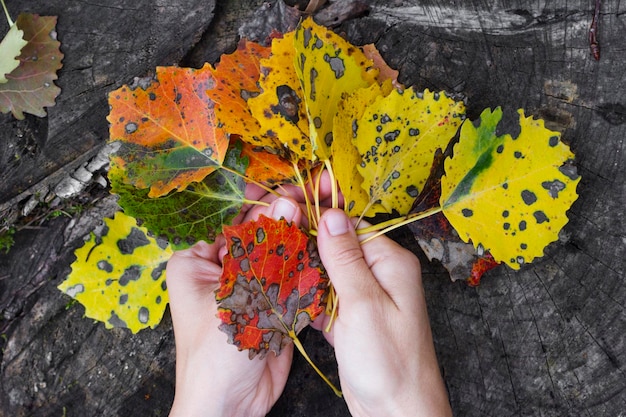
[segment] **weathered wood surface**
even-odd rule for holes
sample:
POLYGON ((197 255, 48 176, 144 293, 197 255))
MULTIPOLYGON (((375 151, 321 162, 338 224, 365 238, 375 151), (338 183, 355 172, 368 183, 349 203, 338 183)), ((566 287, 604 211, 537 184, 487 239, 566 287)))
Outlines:
MULTIPOLYGON (((464 93, 472 118, 487 106, 523 107, 529 113, 541 116, 572 145, 583 178, 561 242, 550 246, 544 258, 516 273, 503 267, 490 272, 479 288, 449 282, 441 266, 424 262, 424 278, 438 356, 456 416, 625 416, 626 404, 626 289, 624 282, 626 263, 626 157, 624 153, 626 93, 626 4, 616 0, 603 2, 599 35, 602 53, 599 63, 590 56, 587 33, 593 12, 593 2, 585 0, 522 1, 371 0, 369 15, 347 21, 337 28, 356 44, 373 42, 407 85, 464 93)), ((105 198, 72 220, 60 217, 39 228, 18 232, 15 249, 0 258, 0 304, 2 333, 0 415, 73 416, 166 415, 173 393, 174 345, 169 318, 155 330, 132 335, 122 330, 110 331, 82 317, 82 307, 70 304, 55 288, 69 270, 73 251, 100 216, 113 210, 111 198, 105 198)), ((53 170, 87 154, 106 137, 104 94, 121 83, 146 74, 154 66, 179 61, 192 65, 213 60, 234 44, 236 31, 261 2, 220 1, 212 24, 209 2, 187 1, 115 3, 104 11, 91 3, 73 2, 9 1, 9 7, 60 15, 58 31, 66 56, 59 83, 65 90, 47 119, 16 122, 9 117, 0 117, 2 196, 22 190, 5 188, 9 177, 29 174, 13 162, 10 175, 4 168, 17 148, 34 161, 44 161, 55 146, 67 151, 67 159, 50 161, 53 170), (133 14, 137 27, 152 16, 158 27, 144 26, 153 35, 143 38, 127 22, 133 14), (191 40, 207 29, 194 50, 191 40), (127 63, 139 54, 141 65, 127 63), (105 35, 121 34, 117 43, 105 35)), ((287 389, 270 416, 348 416, 346 408, 297 355, 287 389)), ((310 355, 329 373, 335 373, 332 353, 314 330, 304 336, 310 355)), ((407 232, 394 236, 415 249, 407 232)))

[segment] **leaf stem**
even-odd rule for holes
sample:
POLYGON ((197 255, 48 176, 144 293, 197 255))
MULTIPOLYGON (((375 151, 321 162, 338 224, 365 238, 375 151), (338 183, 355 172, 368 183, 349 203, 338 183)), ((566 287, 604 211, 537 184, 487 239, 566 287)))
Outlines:
POLYGON ((277 196, 281 195, 275 190, 261 183, 251 179, 246 176, 240 172, 239 172, 224 165, 221 165, 220 168, 239 176, 244 179, 247 183, 250 183, 255 185, 261 188, 267 192, 273 194, 277 196))
POLYGON ((332 165, 329 159, 325 159, 324 162, 326 168, 329 174, 331 183, 332 197, 332 208, 338 208, 338 189, 332 165))
POLYGON ((334 392, 338 397, 342 398, 342 392, 331 383, 330 381, 312 361, 306 352, 304 348, 294 332, 290 331, 289 334, 293 341, 295 346, 305 359, 312 367, 334 392))
POLYGON ((362 245, 385 233, 415 221, 418 221, 442 211, 442 207, 436 207, 429 210, 402 218, 396 218, 365 228, 357 229, 357 234, 366 234, 378 230, 378 232, 368 237, 361 242, 362 245))
POLYGON ((242 200, 244 204, 259 205, 267 207, 271 206, 270 205, 270 203, 262 201, 245 199, 245 198, 242 200))
POLYGON ((5 4, 4 0, 0 0, 0 4, 1 3, 5 14, 10 28, 11 27, 15 24, 14 23, 10 16, 7 8, 5 4))
POLYGON ((307 216, 309 221, 309 225, 316 229, 317 229, 317 221, 314 215, 310 200, 308 196, 306 185, 298 167, 296 162, 293 162, 293 168, 297 178, 299 185, 302 190, 304 196, 307 212, 307 216))

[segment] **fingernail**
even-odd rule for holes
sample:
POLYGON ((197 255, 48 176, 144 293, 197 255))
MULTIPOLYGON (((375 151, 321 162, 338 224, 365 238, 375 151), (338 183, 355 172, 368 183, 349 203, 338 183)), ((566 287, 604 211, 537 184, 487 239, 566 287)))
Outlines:
POLYGON ((287 221, 292 221, 295 216, 297 208, 290 200, 279 198, 272 203, 272 208, 271 217, 277 220, 283 218, 287 221))
POLYGON ((324 220, 328 231, 331 236, 338 236, 347 233, 351 225, 347 216, 342 212, 338 210, 330 210, 325 213, 324 220))

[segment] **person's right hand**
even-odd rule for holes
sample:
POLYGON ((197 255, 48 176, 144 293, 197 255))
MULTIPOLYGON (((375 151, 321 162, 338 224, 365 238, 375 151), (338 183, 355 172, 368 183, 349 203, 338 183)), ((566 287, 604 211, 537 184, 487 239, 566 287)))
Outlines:
POLYGON ((452 416, 451 410, 438 366, 428 318, 419 261, 413 254, 385 236, 378 237, 361 246, 350 219, 340 209, 329 209, 321 217, 318 230, 318 248, 320 256, 338 296, 338 315, 329 333, 324 333, 330 343, 334 345, 341 385, 349 410, 353 416, 452 416))

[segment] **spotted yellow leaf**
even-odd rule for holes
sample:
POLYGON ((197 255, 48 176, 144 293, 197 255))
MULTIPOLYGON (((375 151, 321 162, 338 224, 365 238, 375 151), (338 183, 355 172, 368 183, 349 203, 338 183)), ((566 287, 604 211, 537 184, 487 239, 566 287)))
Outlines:
POLYGON ((362 186, 368 194, 371 201, 378 202, 389 212, 395 209, 402 215, 407 214, 428 178, 436 150, 445 148, 457 131, 464 117, 464 103, 452 99, 444 92, 418 92, 411 88, 403 91, 395 89, 386 97, 381 96, 366 108, 360 120, 356 121, 354 128, 355 143, 363 160, 357 168, 364 179, 362 186))
POLYGON ((391 90, 391 82, 385 82, 382 87, 376 83, 367 88, 360 89, 347 96, 339 103, 337 115, 334 119, 333 140, 331 147, 331 151, 334 173, 345 201, 344 206, 349 216, 359 216, 363 214, 368 217, 372 217, 377 213, 388 213, 386 209, 378 203, 371 201, 367 192, 362 188, 363 178, 357 167, 361 162, 361 156, 353 141, 357 140, 357 131, 358 123, 366 107, 370 105, 380 96, 387 96, 391 90))
POLYGON ((440 203, 445 215, 464 241, 471 240, 475 247, 490 251, 496 260, 505 262, 514 269, 519 269, 521 265, 543 255, 544 249, 549 243, 558 239, 558 233, 567 222, 566 212, 577 198, 576 186, 580 178, 572 162, 574 156, 569 147, 560 141, 560 134, 546 129, 543 121, 524 116, 524 111, 506 113, 504 118, 501 108, 486 109, 477 121, 464 123, 461 129, 459 142, 454 146, 453 157, 445 161, 445 174, 441 181, 442 189, 440 203))
POLYGON ((165 277, 166 264, 172 253, 167 244, 148 236, 145 228, 137 226, 134 218, 119 212, 111 219, 106 219, 102 228, 91 233, 89 240, 80 248, 75 251, 76 260, 72 265, 72 270, 64 282, 57 286, 60 290, 83 304, 86 316, 105 323, 106 328, 118 327, 128 328, 134 333, 148 327, 155 328, 161 320, 168 301, 165 277))
POLYGON ((293 46, 294 32, 285 33, 284 38, 277 38, 272 41, 272 53, 269 58, 261 60, 261 75, 259 81, 262 92, 257 96, 248 100, 248 105, 252 114, 260 124, 260 132, 259 139, 253 145, 272 149, 289 160, 296 162, 301 159, 312 159, 311 145, 308 137, 309 133, 308 121, 302 89, 293 65, 295 52, 293 46))
POLYGON ((360 88, 367 87, 376 82, 378 70, 374 69, 372 61, 367 58, 359 48, 352 45, 338 35, 324 27, 316 24, 312 19, 308 18, 302 22, 296 30, 294 43, 295 53, 295 68, 302 85, 308 113, 309 123, 309 135, 315 157, 321 160, 326 160, 330 158, 330 148, 333 136, 333 119, 337 110, 338 104, 344 94, 352 92, 360 88))

